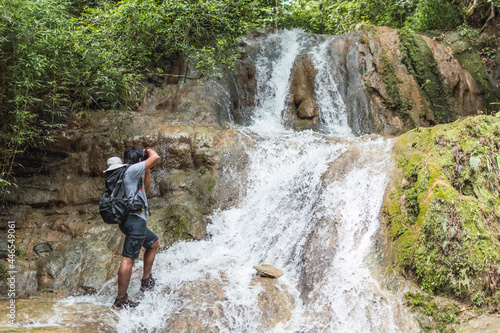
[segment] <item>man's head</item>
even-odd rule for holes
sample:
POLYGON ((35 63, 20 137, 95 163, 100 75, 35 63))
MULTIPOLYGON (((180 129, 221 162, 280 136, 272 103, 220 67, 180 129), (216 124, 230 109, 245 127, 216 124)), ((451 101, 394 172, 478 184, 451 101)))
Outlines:
POLYGON ((144 159, 144 154, 143 149, 137 146, 133 146, 126 149, 124 153, 124 163, 129 164, 134 164, 144 159))

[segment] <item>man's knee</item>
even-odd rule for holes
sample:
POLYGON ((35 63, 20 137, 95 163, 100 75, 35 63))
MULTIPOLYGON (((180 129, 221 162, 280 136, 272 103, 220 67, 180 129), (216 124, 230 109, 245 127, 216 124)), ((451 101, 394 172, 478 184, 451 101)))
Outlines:
POLYGON ((151 245, 151 249, 158 250, 160 244, 159 240, 157 240, 151 245))
POLYGON ((126 256, 122 256, 122 262, 134 263, 135 259, 135 258, 128 257, 126 256))
POLYGON ((121 267, 122 266, 127 267, 132 266, 133 266, 133 265, 135 261, 135 259, 127 257, 122 257, 121 267))

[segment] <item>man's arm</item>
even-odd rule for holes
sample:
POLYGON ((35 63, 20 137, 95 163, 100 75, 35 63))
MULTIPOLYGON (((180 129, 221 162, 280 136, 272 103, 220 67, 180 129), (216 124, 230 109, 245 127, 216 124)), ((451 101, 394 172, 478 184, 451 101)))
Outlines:
POLYGON ((151 174, 150 169, 155 165, 156 165, 159 160, 160 159, 158 154, 151 148, 146 148, 144 151, 145 155, 147 152, 148 156, 148 157, 145 161, 145 170, 144 185, 146 193, 147 194, 148 194, 150 190, 151 178, 151 174))

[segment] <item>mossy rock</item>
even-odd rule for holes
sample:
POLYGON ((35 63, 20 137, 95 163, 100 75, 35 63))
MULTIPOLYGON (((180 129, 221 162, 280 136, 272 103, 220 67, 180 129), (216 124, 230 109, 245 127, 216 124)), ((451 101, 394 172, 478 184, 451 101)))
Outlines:
POLYGON ((436 60, 430 48, 423 38, 406 29, 399 30, 400 46, 402 54, 402 59, 406 66, 417 82, 433 114, 433 121, 438 124, 443 123, 447 123, 456 119, 452 119, 451 111, 447 99, 447 95, 443 88, 443 79, 440 74, 436 60))
POLYGON ((463 68, 468 71, 476 82, 480 90, 487 109, 482 111, 490 111, 494 108, 492 103, 498 102, 498 98, 495 96, 495 92, 489 81, 488 74, 479 55, 477 53, 477 48, 457 33, 447 34, 444 40, 444 43, 449 45, 455 57, 463 68))
POLYGON ((208 222, 208 218, 203 213, 203 207, 195 196, 184 193, 178 195, 170 201, 172 202, 164 208, 153 211, 148 223, 151 230, 159 236, 162 247, 167 247, 180 240, 201 239, 207 235, 206 229, 208 222))
POLYGON ((454 331, 448 329, 450 325, 458 322, 459 315, 460 311, 458 307, 451 301, 441 297, 434 297, 420 293, 413 293, 409 292, 405 294, 406 305, 416 314, 415 319, 426 332, 433 332, 437 331, 442 332, 454 331))
POLYGON ((500 188, 500 117, 477 116, 463 119, 450 124, 412 130, 398 138, 394 151, 394 159, 398 163, 394 180, 387 193, 383 209, 384 220, 392 243, 390 253, 404 274, 412 278, 428 293, 454 297, 481 306, 494 299, 500 266, 500 228, 499 224, 500 188))
POLYGON ((480 90, 483 95, 484 95, 485 105, 489 105, 494 102, 499 102, 495 95, 492 89, 488 80, 488 76, 485 69, 480 57, 472 50, 468 50, 454 55, 464 69, 468 71, 477 83, 480 90))

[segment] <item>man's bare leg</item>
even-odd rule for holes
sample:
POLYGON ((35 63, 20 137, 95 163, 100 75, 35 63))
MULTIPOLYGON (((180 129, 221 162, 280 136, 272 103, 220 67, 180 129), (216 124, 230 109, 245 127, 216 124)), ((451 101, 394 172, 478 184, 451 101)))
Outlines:
POLYGON ((120 297, 126 294, 129 284, 131 278, 133 265, 135 260, 131 258, 123 257, 122 256, 122 260, 118 273, 118 297, 120 297))
POLYGON ((151 274, 152 268, 155 258, 156 253, 159 247, 159 240, 157 240, 157 241, 153 243, 151 247, 145 251, 143 261, 143 275, 142 279, 144 280, 145 279, 151 274))

